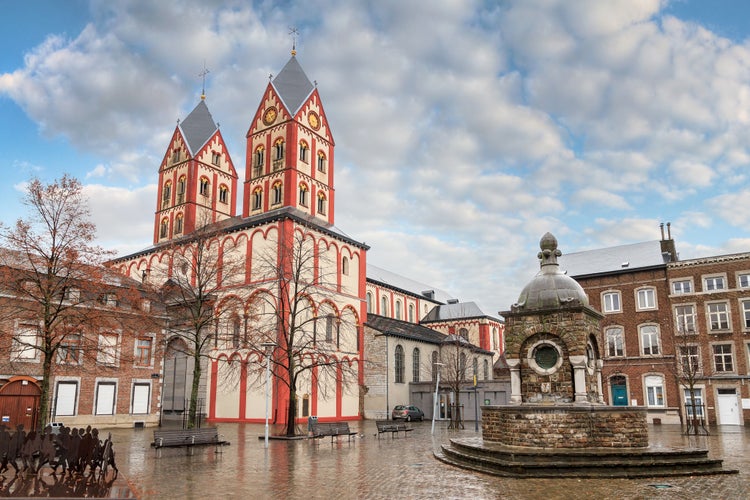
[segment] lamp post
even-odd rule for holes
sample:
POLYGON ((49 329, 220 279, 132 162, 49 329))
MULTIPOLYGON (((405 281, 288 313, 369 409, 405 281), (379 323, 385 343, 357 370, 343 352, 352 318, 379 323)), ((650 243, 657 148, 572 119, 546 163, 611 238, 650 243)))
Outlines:
POLYGON ((268 448, 269 440, 269 398, 270 372, 271 356, 273 348, 278 344, 272 342, 265 342, 260 344, 264 349, 266 356, 267 365, 266 370, 265 399, 265 448, 268 448))
POLYGON ((434 367, 437 369, 437 373, 435 395, 433 409, 432 423, 431 434, 435 435, 434 434, 435 421, 435 417, 439 409, 439 405, 438 394, 440 378, 440 367, 445 365, 442 363, 434 363, 434 367))

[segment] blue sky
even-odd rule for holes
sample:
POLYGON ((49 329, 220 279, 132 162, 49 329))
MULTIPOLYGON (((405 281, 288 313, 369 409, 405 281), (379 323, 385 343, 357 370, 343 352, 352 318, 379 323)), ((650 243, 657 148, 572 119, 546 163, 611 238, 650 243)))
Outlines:
POLYGON ((207 104, 221 127, 236 166, 244 173, 244 136, 270 74, 279 72, 290 56, 289 26, 298 26, 297 57, 311 80, 316 80, 336 142, 336 222, 347 234, 370 245, 369 262, 443 289, 463 300, 475 300, 490 314, 507 309, 537 269, 538 240, 547 230, 556 235, 564 252, 659 239, 659 222, 670 222, 681 258, 750 251, 750 182, 750 3, 741 0, 693 1, 627 0, 420 1, 310 0, 271 2, 187 0, 82 1, 1 0, 4 24, 0 62, 0 163, 7 179, 0 187, 0 221, 8 225, 24 213, 20 201, 24 184, 33 175, 49 181, 69 172, 85 183, 101 245, 127 253, 150 245, 158 166, 178 118, 184 118, 199 100, 203 62, 208 66, 207 104))

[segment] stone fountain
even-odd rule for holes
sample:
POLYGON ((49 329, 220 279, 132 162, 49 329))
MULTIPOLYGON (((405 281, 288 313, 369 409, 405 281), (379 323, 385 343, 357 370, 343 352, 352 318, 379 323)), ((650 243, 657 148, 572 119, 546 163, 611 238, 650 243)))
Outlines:
POLYGON ((561 254, 554 236, 547 232, 540 241, 540 271, 525 287, 509 311, 500 312, 506 319, 505 335, 506 341, 505 359, 510 369, 511 387, 510 405, 482 407, 482 436, 474 438, 455 438, 435 452, 437 458, 455 465, 503 476, 534 477, 640 477, 728 473, 737 472, 722 469, 722 460, 708 458, 706 449, 650 449, 645 407, 608 406, 603 401, 601 373, 602 363, 598 340, 602 315, 590 306, 586 293, 577 282, 560 271, 557 259, 561 254))

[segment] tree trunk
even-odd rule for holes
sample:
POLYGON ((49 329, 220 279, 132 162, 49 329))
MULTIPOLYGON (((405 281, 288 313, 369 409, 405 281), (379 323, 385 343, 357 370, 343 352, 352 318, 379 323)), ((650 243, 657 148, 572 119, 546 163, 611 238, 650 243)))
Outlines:
POLYGON ((290 389, 289 409, 288 407, 287 421, 286 436, 296 436, 296 389, 290 389))
POLYGON ((37 430, 43 430, 46 426, 48 422, 48 418, 50 407, 50 383, 51 379, 52 355, 47 355, 46 353, 42 353, 44 357, 43 362, 43 371, 41 383, 41 391, 39 413, 37 424, 37 430))
POLYGON ((202 370, 201 365, 201 357, 198 355, 194 355, 194 360, 193 377, 190 397, 188 419, 188 428, 194 428, 196 424, 198 395, 202 370))

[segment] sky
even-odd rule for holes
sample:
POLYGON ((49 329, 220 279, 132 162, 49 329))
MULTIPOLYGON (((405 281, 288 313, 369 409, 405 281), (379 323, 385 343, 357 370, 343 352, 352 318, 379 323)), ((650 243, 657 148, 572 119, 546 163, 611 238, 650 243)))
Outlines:
POLYGON ((353 238, 369 244, 368 262, 443 290, 463 301, 476 301, 490 316, 509 309, 538 268, 539 239, 548 231, 556 235, 563 253, 660 239, 659 224, 669 222, 681 259, 750 251, 750 3, 745 0, 527 0, 512 1, 324 0, 261 1, 177 0, 0 0, 4 19, 0 40, 0 166, 7 180, 0 185, 0 222, 8 225, 27 214, 21 202, 26 182, 35 177, 50 183, 67 172, 84 182, 99 243, 124 255, 151 245, 159 165, 177 123, 199 103, 205 64, 207 103, 243 180, 246 134, 270 75, 278 73, 291 56, 290 27, 297 27, 297 58, 310 79, 316 81, 335 141, 336 225, 353 238))

